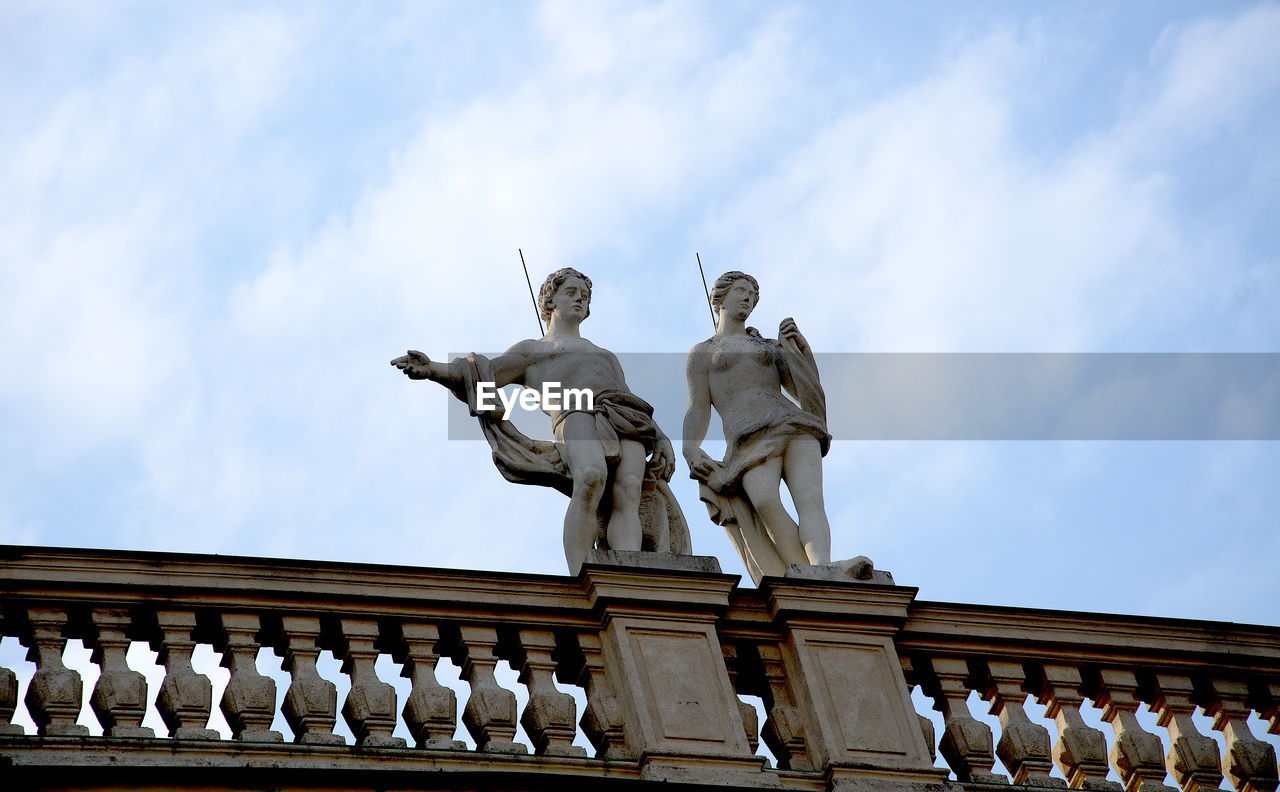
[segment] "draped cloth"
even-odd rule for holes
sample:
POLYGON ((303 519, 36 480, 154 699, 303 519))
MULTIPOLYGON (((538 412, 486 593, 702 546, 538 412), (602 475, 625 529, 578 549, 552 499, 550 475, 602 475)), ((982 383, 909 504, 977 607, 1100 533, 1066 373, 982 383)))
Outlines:
POLYGON ((742 489, 742 477, 751 469, 776 456, 782 455, 791 439, 798 435, 809 435, 818 438, 823 457, 829 451, 831 437, 827 430, 825 393, 820 381, 817 365, 810 349, 802 348, 792 340, 785 338, 773 342, 777 366, 787 368, 800 408, 778 393, 779 406, 771 411, 765 425, 753 427, 730 440, 726 456, 699 485, 699 496, 706 506, 712 523, 723 526, 756 584, 765 576, 783 576, 789 564, 780 556, 761 518, 742 489))
MULTIPOLYGON (((483 355, 470 353, 449 364, 459 376, 449 388, 455 397, 466 404, 469 414, 478 419, 483 434, 491 449, 494 464, 505 479, 511 482, 551 487, 568 496, 572 495, 573 481, 571 472, 561 453, 561 443, 528 438, 509 421, 502 420, 504 408, 498 403, 491 409, 479 409, 477 401, 477 382, 494 382, 491 361, 483 355)), ((639 397, 624 391, 602 391, 594 394, 592 410, 561 411, 553 420, 556 437, 561 437, 560 427, 569 413, 578 412, 591 414, 607 461, 611 467, 621 458, 621 439, 641 441, 647 454, 655 447, 659 431, 652 417, 653 408, 639 397)), ((666 482, 657 477, 649 464, 642 485, 640 516, 644 533, 645 549, 686 555, 691 554, 690 534, 682 510, 666 482)), ((608 549, 606 531, 607 513, 598 514, 597 547, 608 549)))

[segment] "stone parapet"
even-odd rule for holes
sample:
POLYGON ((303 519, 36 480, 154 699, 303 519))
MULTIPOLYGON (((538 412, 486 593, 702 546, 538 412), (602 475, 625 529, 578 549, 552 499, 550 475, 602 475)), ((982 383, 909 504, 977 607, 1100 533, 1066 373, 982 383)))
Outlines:
POLYGON ((1132 792, 1200 791, 1230 783, 1238 792, 1276 792, 1276 755, 1265 733, 1280 734, 1280 627, 920 602, 913 587, 789 576, 746 588, 707 558, 596 554, 572 577, 234 557, 0 546, 0 636, 12 636, 27 648, 26 660, 0 667, 0 789, 81 789, 208 789, 743 790, 766 789, 947 792, 1064 787, 1132 792), (89 651, 89 668, 67 660, 66 646, 79 640, 89 651), (129 650, 136 642, 150 645, 157 662, 143 668, 129 650), (941 717, 918 713, 911 695, 917 686, 941 717), (438 673, 446 662, 458 666, 457 684, 438 673), (1085 707, 1098 709, 1105 730, 1092 726, 1085 707), (975 712, 984 700, 995 718, 975 712))

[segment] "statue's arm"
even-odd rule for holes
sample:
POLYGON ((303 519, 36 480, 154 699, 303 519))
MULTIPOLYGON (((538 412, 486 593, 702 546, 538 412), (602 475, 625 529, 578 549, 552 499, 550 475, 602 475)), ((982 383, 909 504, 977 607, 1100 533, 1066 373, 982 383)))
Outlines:
POLYGON ((618 385, 620 390, 630 392, 626 382, 625 372, 622 368, 620 361, 614 353, 608 350, 603 350, 605 353, 618 379, 618 385))
POLYGON ((689 393, 689 403, 684 420, 682 449, 684 457, 695 477, 703 479, 713 471, 714 461, 700 447, 709 427, 712 406, 710 393, 707 355, 695 346, 687 358, 686 371, 689 393))
MULTIPOLYGON (((430 360, 424 353, 416 350, 409 350, 406 354, 389 362, 411 379, 419 380, 428 379, 454 390, 461 385, 463 378, 461 360, 444 363, 430 360)), ((527 342, 522 341, 491 361, 491 365, 496 384, 499 388, 512 383, 522 384, 529 362, 527 342)))
POLYGON ((430 360, 424 353, 416 350, 408 350, 406 354, 390 361, 391 365, 399 369, 411 379, 419 380, 428 379, 452 388, 460 381, 460 372, 453 363, 442 363, 430 360))
POLYGON ((781 386, 785 392, 798 399, 799 395, 786 355, 779 345, 775 359, 775 368, 778 374, 781 386))
POLYGON ((511 384, 524 384, 525 376, 531 361, 529 340, 525 340, 514 345, 501 355, 491 360, 491 368, 497 388, 511 384))
MULTIPOLYGON (((811 356, 811 352, 807 341, 800 332, 793 318, 788 317, 781 322, 779 328, 779 338, 791 341, 803 356, 811 356)), ((798 399, 801 397, 785 353, 775 355, 775 365, 779 375, 781 385, 785 391, 798 399)), ((784 352, 780 348, 779 352, 784 352)))

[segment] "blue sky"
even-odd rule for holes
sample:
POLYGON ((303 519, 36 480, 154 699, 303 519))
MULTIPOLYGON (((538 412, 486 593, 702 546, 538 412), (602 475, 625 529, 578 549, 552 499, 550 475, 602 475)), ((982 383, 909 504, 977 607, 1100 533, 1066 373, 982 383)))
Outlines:
MULTIPOLYGON (((768 333, 792 315, 819 352, 1280 352, 1280 5, 1264 3, 442 3, 8 3, 0 5, 0 339, 0 542, 242 554, 561 573, 562 495, 503 482, 482 444, 447 441, 443 390, 402 379, 385 361, 411 346, 433 354, 500 350, 535 330, 516 250, 523 247, 536 280, 560 265, 581 268, 597 285, 585 335, 614 351, 682 353, 710 331, 693 251, 716 273, 742 268, 759 278, 763 296, 752 321, 768 333)), ((825 465, 835 555, 868 554, 927 599, 1280 623, 1280 447, 1264 442, 837 442, 825 465)), ((719 528, 708 523, 683 466, 673 482, 692 524, 695 552, 717 555, 727 572, 744 572, 719 528)), ((679 414, 660 416, 674 436, 679 414)))

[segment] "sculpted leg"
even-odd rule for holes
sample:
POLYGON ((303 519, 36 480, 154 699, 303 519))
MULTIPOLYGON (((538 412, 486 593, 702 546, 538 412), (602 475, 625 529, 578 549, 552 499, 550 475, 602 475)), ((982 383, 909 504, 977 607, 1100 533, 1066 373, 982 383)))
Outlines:
POLYGON ((609 547, 614 550, 641 550, 643 530, 640 520, 639 510, 646 459, 644 446, 636 441, 623 439, 621 443, 621 458, 614 473, 614 479, 611 494, 612 509, 607 528, 609 547))
POLYGON ((796 507, 799 519, 799 536, 809 564, 822 565, 830 564, 830 530, 823 497, 821 458, 821 449, 818 439, 811 436, 796 436, 789 441, 783 460, 783 475, 796 507))
POLYGON ((773 543, 784 563, 808 564, 808 558, 800 540, 799 527, 786 510, 781 500, 779 491, 782 475, 782 458, 774 457, 744 474, 742 485, 752 506, 760 516, 773 543))
POLYGON ((606 486, 608 474, 607 465, 600 443, 595 433, 593 416, 578 413, 568 416, 561 427, 565 461, 573 480, 573 491, 564 522, 564 551, 570 572, 576 572, 584 560, 587 552, 594 545, 598 528, 597 514, 606 486))

